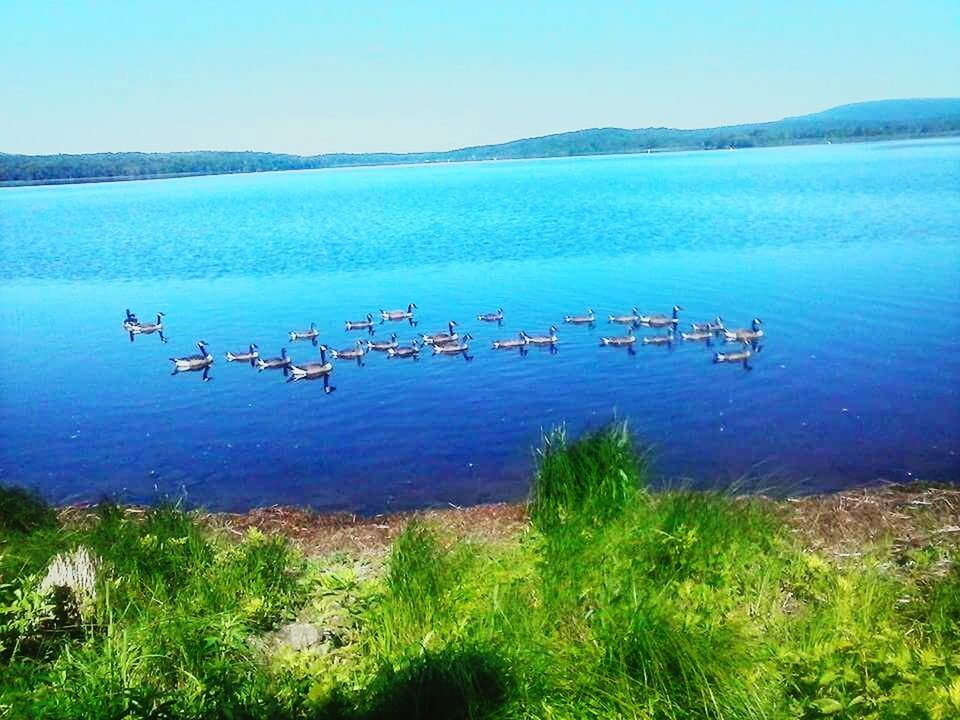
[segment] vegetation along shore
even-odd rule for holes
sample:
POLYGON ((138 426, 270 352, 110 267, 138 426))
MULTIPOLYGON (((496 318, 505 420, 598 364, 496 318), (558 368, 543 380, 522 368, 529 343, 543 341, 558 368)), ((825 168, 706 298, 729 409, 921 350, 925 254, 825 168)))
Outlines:
POLYGON ((365 518, 320 515, 292 508, 265 508, 242 514, 187 512, 175 507, 125 508, 112 504, 55 510, 21 489, 0 489, 0 718, 930 718, 960 718, 960 489, 890 486, 789 500, 680 489, 651 492, 647 457, 637 452, 624 426, 616 425, 572 442, 560 430, 546 437, 539 451, 529 502, 365 518))
POLYGON ((593 128, 493 144, 435 152, 391 153, 331 153, 309 156, 277 153, 208 151, 158 153, 120 152, 80 154, 30 155, 0 153, 0 186, 97 182, 180 177, 203 175, 386 165, 562 157, 653 152, 748 148, 832 142, 851 142, 936 137, 960 133, 960 98, 922 98, 852 103, 820 112, 768 122, 700 129, 652 128, 593 128))

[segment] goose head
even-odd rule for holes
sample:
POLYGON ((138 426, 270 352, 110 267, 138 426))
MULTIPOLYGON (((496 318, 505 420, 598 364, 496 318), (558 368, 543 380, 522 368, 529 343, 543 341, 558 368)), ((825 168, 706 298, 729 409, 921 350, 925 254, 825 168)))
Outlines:
POLYGON ((557 332, 557 328, 555 325, 551 325, 549 329, 549 334, 554 336, 557 332))
POLYGON ((258 351, 258 347, 255 343, 251 343, 249 346, 249 352, 253 353, 258 351))
POLYGON ((373 317, 371 313, 367 313, 366 318, 368 322, 369 322, 373 320, 373 317))
POLYGON ((763 324, 761 319, 755 317, 752 321, 752 326, 754 330, 755 331, 759 329, 759 326, 763 324))
POLYGON ((683 308, 682 307, 678 305, 674 305, 672 309, 675 318, 679 312, 683 310, 683 308))
POLYGON ((412 312, 412 310, 417 308, 416 304, 412 302, 408 304, 408 309, 407 307, 408 312, 412 312))
POLYGON ((287 348, 283 347, 281 350, 280 356, 285 359, 288 357, 287 352, 287 348))

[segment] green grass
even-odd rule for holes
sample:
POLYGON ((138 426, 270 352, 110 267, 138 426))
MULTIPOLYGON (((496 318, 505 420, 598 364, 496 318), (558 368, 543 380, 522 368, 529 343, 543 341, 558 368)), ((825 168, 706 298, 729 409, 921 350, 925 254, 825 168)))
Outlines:
POLYGON ((960 718, 960 574, 956 554, 946 558, 921 548, 908 568, 892 562, 888 549, 873 549, 858 562, 843 567, 799 547, 766 502, 715 492, 649 492, 647 455, 637 451, 625 427, 618 424, 570 443, 562 431, 548 435, 538 455, 527 530, 506 541, 455 540, 431 525, 414 520, 395 541, 378 572, 345 555, 308 559, 281 538, 252 533, 238 542, 212 536, 188 512, 163 506, 137 517, 106 504, 93 521, 59 526, 52 512, 34 497, 4 490, 0 531, 0 718, 441 718, 628 718, 640 720, 802 718, 960 718), (83 545, 100 559, 95 615, 78 628, 60 628, 38 586, 51 557, 83 545), (323 628, 321 643, 300 652, 272 646, 270 631, 294 619, 323 628))

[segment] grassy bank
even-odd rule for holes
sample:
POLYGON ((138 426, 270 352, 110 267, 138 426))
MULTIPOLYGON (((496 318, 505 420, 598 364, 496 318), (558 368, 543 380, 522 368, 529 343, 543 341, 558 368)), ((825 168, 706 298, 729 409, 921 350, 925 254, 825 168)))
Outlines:
POLYGON ((652 493, 646 489, 647 468, 623 428, 615 427, 572 443, 556 433, 544 442, 529 504, 362 521, 275 510, 236 516, 190 514, 171 507, 134 512, 113 506, 57 514, 27 494, 7 489, 0 496, 0 718, 960 718, 960 577, 956 493, 878 491, 790 503, 680 490, 652 493))

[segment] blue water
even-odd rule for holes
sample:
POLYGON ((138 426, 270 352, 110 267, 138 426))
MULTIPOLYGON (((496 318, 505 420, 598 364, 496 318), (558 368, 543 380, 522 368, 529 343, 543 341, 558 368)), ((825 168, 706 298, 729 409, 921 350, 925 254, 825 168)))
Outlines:
POLYGON ((523 497, 541 430, 565 422, 572 435, 617 417, 628 418, 636 434, 654 445, 658 473, 708 486, 759 473, 780 490, 824 490, 883 479, 957 480, 960 463, 960 141, 935 141, 302 172, 0 190, 0 345, 0 482, 27 484, 58 501, 94 500, 106 492, 134 502, 171 494, 216 509, 287 502, 362 512, 523 497), (366 366, 337 362, 329 396, 318 382, 285 383, 281 374, 223 362, 223 353, 256 342, 266 356, 286 345, 295 359, 316 359, 310 343, 288 343, 286 332, 318 322, 321 342, 340 348, 364 335, 344 332, 343 320, 416 301, 420 326, 382 325, 376 338, 441 330, 453 318, 474 335, 474 361, 425 355, 418 363, 368 355, 366 366), (557 322, 568 312, 668 312, 673 303, 683 305, 682 322, 723 316, 734 327, 761 316, 767 334, 750 370, 710 362, 715 346, 637 347, 636 354, 597 345, 612 326, 570 327, 557 322), (542 334, 553 321, 560 325, 560 352, 496 353, 488 343, 522 329, 542 334), (197 338, 206 339, 217 358, 208 383, 192 372, 171 377, 168 356, 194 352, 197 338), (130 340, 119 326, 126 306, 145 319, 165 311, 168 345, 154 335, 130 340), (507 314, 502 328, 472 319, 502 306, 507 314))

